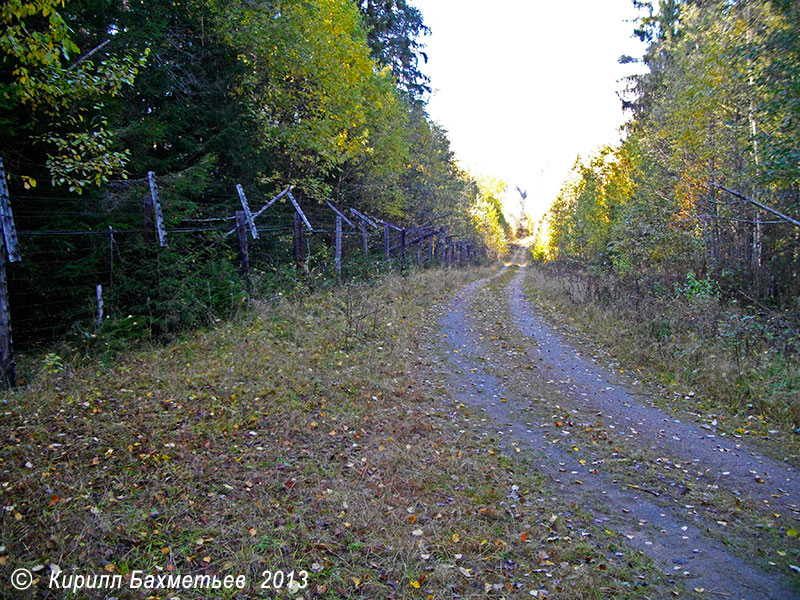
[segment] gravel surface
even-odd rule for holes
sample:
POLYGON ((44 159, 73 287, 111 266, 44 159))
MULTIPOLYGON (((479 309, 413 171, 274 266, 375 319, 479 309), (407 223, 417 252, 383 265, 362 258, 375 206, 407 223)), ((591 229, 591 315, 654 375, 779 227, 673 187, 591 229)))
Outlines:
MULTIPOLYGON (((800 597, 778 573, 764 571, 729 551, 721 541, 708 535, 703 525, 675 507, 658 503, 607 473, 549 442, 542 423, 532 422, 536 415, 521 416, 501 399, 510 395, 508 377, 489 373, 485 366, 503 364, 497 349, 481 341, 468 305, 471 297, 490 280, 482 280, 465 287, 440 319, 444 348, 450 358, 449 369, 455 400, 474 407, 488 417, 480 426, 526 453, 552 481, 556 491, 595 515, 595 523, 623 534, 629 545, 654 559, 666 576, 702 597, 757 599, 783 599, 800 597)), ((522 292, 523 267, 505 290, 514 325, 530 341, 524 349, 534 368, 509 375, 517 380, 531 378, 540 387, 543 379, 560 389, 559 402, 569 398, 572 404, 598 412, 628 444, 642 444, 673 459, 693 466, 700 478, 709 478, 774 509, 795 510, 800 491, 796 469, 763 457, 741 445, 695 424, 682 422, 650 405, 640 393, 631 393, 611 372, 587 359, 537 314, 522 292)))

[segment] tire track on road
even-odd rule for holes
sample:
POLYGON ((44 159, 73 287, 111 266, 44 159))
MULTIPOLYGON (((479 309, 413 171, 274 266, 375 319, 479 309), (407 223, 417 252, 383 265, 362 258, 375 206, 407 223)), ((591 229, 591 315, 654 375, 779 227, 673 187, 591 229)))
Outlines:
MULTIPOLYGON (((482 280, 466 286, 451 304, 449 312, 441 317, 440 324, 452 367, 453 396, 456 401, 475 407, 494 419, 493 425, 505 440, 513 440, 523 449, 531 452, 542 472, 552 480, 557 491, 596 515, 597 521, 622 533, 630 546, 653 558, 669 576, 676 567, 683 576, 681 583, 689 588, 703 588, 708 592, 731 598, 768 599, 774 600, 799 597, 778 574, 762 572, 726 550, 723 546, 675 511, 655 504, 626 488, 621 488, 605 473, 591 473, 588 466, 580 464, 579 459, 551 445, 536 424, 523 423, 506 404, 499 401, 506 393, 502 379, 489 373, 482 363, 492 364, 492 349, 486 347, 472 328, 468 308, 469 300, 481 286, 485 286, 490 280, 482 280), (619 516, 622 507, 629 511, 624 518, 619 516)), ((493 276, 499 278, 505 269, 493 276)), ((535 371, 527 376, 536 377, 535 371)))
POLYGON ((800 478, 795 468, 750 451, 744 442, 737 442, 676 418, 642 402, 640 397, 631 395, 606 370, 580 355, 579 351, 536 315, 523 290, 524 266, 509 284, 507 300, 514 324, 521 333, 536 343, 525 348, 536 365, 548 369, 548 378, 580 404, 598 411, 615 426, 620 435, 625 435, 631 442, 650 445, 653 450, 665 449, 680 461, 693 465, 696 472, 711 468, 711 474, 701 473, 701 477, 714 480, 727 489, 747 494, 754 502, 772 510, 787 510, 800 514, 797 502, 800 497, 800 478))

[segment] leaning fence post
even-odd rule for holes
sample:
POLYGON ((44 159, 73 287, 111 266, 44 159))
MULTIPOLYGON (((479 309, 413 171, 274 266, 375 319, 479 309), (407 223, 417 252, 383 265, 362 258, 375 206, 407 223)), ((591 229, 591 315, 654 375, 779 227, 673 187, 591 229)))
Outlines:
POLYGON ((250 271, 249 256, 247 234, 247 217, 245 211, 235 211, 235 217, 236 229, 238 241, 238 255, 240 268, 245 280, 246 289, 248 294, 250 293, 250 271))
POLYGON ((383 235, 384 249, 385 259, 388 261, 390 257, 390 246, 389 227, 388 223, 383 223, 383 235))
POLYGON ((253 239, 259 239, 259 235, 255 225, 253 216, 250 210, 243 188, 241 184, 236 184, 236 188, 244 214, 247 223, 250 229, 253 239))
POLYGON ((155 221, 156 230, 159 246, 166 247, 166 232, 164 224, 158 188, 156 183, 154 171, 150 171, 148 174, 148 179, 150 191, 150 195, 153 209, 153 213, 155 221))

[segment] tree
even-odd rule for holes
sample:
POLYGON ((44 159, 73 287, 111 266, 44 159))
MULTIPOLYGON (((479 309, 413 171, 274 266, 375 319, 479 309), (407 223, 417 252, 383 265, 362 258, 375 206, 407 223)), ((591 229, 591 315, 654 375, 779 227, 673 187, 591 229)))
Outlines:
POLYGON ((551 214, 552 249, 556 254, 638 276, 658 272, 679 280, 688 272, 710 273, 729 289, 739 289, 763 299, 787 300, 799 291, 797 281, 800 257, 797 233, 786 223, 800 215, 796 129, 800 106, 797 85, 800 20, 786 2, 677 1, 660 2, 657 11, 650 3, 634 2, 646 11, 635 32, 649 44, 644 60, 650 71, 634 78, 625 105, 633 111, 624 144, 576 166, 575 181, 565 186, 551 214), (774 214, 789 215, 788 219, 769 219, 774 214), (604 155, 612 160, 596 162, 604 155))
POLYGON ((504 217, 502 209, 502 196, 508 187, 504 181, 491 177, 483 176, 477 178, 478 194, 470 208, 470 215, 474 226, 488 250, 490 257, 498 258, 507 253, 510 228, 504 217))
POLYGON ((421 12, 404 0, 355 0, 362 14, 367 30, 367 38, 373 57, 380 65, 389 67, 402 88, 413 98, 419 98, 430 91, 429 78, 419 70, 419 58, 427 63, 427 56, 423 50, 424 46, 418 39, 430 32, 424 24, 421 12))
POLYGON ((3 59, 0 69, 0 105, 3 109, 3 126, 13 151, 11 158, 14 172, 23 177, 25 186, 35 185, 35 179, 25 174, 26 167, 18 168, 20 161, 37 164, 44 154, 53 181, 79 193, 88 185, 105 183, 112 174, 122 170, 128 158, 128 152, 115 149, 114 137, 108 126, 107 100, 115 97, 132 84, 148 53, 124 53, 116 55, 101 51, 110 39, 79 57, 79 48, 71 37, 68 25, 62 14, 63 0, 39 0, 32 2, 14 0, 5 3, 0 11, 0 21, 4 30, 0 37, 0 49, 3 59))

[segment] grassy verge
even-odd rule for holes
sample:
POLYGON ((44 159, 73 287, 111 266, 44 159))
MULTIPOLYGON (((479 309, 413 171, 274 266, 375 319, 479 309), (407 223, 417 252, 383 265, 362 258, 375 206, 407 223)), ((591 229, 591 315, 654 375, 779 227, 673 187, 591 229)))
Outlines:
POLYGON ((80 590, 79 597, 225 598, 276 597, 330 598, 643 597, 654 575, 642 557, 621 552, 613 538, 595 535, 568 504, 547 495, 546 483, 483 442, 452 415, 444 384, 420 355, 420 335, 434 327, 431 307, 481 271, 434 270, 405 276, 391 275, 373 285, 348 286, 255 307, 237 323, 228 323, 171 345, 142 349, 109 364, 52 365, 27 387, 2 396, 0 482, 4 510, 0 514, 0 597, 67 597, 66 591, 47 590, 52 572, 68 575, 121 575, 122 590, 80 590), (134 571, 155 575, 245 575, 245 590, 127 590, 134 571), (262 589, 264 570, 307 571, 309 585, 262 589), (16 592, 6 583, 17 568, 31 569, 36 580, 30 592, 16 592))
POLYGON ((800 466, 800 436, 793 432, 800 426, 800 361, 797 355, 782 347, 793 340, 782 341, 743 312, 723 309, 717 300, 702 297, 689 300, 672 296, 643 296, 621 298, 616 302, 599 301, 579 275, 556 271, 534 264, 527 269, 525 287, 529 296, 548 316, 551 321, 564 327, 564 334, 573 336, 594 349, 598 356, 613 356, 608 365, 639 379, 658 385, 664 393, 661 401, 667 408, 682 411, 707 426, 712 426, 736 438, 750 438, 771 455, 800 466))

